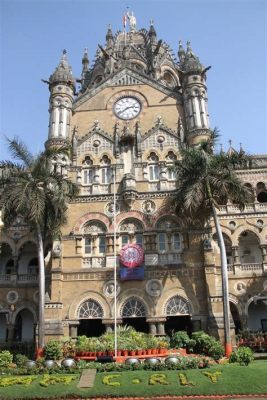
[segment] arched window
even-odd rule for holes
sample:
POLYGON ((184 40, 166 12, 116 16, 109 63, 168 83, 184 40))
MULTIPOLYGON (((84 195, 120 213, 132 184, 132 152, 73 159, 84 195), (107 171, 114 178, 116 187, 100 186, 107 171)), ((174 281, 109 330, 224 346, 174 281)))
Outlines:
POLYGON ((259 239, 256 235, 255 233, 248 231, 243 231, 239 237, 239 256, 240 262, 245 264, 252 263, 262 263, 262 256, 261 251, 259 247, 259 239))
POLYGON ((96 254, 95 255, 104 254, 106 253, 106 226, 100 221, 90 221, 89 223, 85 224, 83 228, 84 240, 84 251, 85 255, 93 255, 93 250, 94 250, 96 254))
POLYGON ((169 316, 182 315, 186 315, 191 314, 190 309, 189 303, 184 299, 181 297, 177 295, 178 296, 174 296, 167 301, 165 308, 165 315, 169 316))
POLYGON ((172 252, 181 252, 183 249, 183 239, 181 233, 178 231, 179 227, 177 223, 174 218, 166 216, 160 218, 157 223, 156 228, 158 232, 157 239, 158 251, 163 253, 172 252))
POLYGON ((96 300, 90 299, 82 303, 82 304, 79 309, 78 316, 79 319, 92 319, 103 318, 104 316, 104 312, 102 307, 96 300))
POLYGON ((13 269, 14 269, 14 261, 13 259, 9 259, 6 264, 5 273, 7 274, 11 274, 13 269))
POLYGON ((146 312, 146 308, 143 302, 141 302, 138 298, 132 297, 126 301, 122 308, 122 312, 121 313, 122 317, 127 318, 141 317, 145 317, 147 313, 146 312))
POLYGON ((260 203, 266 203, 267 201, 267 189, 264 183, 263 182, 259 182, 258 184, 257 182, 257 201, 260 203))
POLYGON ((82 163, 84 168, 83 169, 83 181, 84 185, 89 185, 93 183, 94 178, 94 174, 93 163, 90 157, 88 156, 87 155, 82 163))
POLYGON ((176 178, 176 173, 174 168, 174 164, 177 159, 177 157, 174 153, 173 151, 169 151, 166 157, 167 175, 167 179, 170 180, 175 180, 176 178))
POLYGON ((136 219, 132 218, 128 218, 128 219, 123 220, 120 225, 119 229, 121 236, 121 245, 123 246, 129 243, 135 243, 141 246, 143 246, 143 226, 141 222, 136 219))
POLYGON ((149 181, 154 181, 159 180, 159 167, 158 162, 159 160, 157 155, 153 152, 152 152, 148 158, 148 164, 149 162, 148 168, 149 181))
POLYGON ((38 262, 38 258, 34 258, 32 259, 31 259, 28 265, 28 274, 35 275, 37 275, 39 271, 38 262))
POLYGON ((107 184, 111 182, 112 176, 111 162, 109 158, 108 158, 105 154, 101 160, 101 183, 103 184, 107 184))

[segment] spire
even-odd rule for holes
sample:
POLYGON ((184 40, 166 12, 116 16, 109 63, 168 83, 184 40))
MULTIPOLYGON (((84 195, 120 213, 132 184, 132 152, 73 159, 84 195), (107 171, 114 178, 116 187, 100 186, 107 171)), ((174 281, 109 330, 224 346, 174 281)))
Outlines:
POLYGON ((106 36, 106 45, 107 47, 111 47, 113 43, 113 37, 111 25, 110 23, 108 26, 108 28, 106 36))
POLYGON ((64 83, 68 83, 75 87, 75 79, 73 78, 71 66, 69 65, 66 54, 68 52, 64 49, 62 53, 61 59, 53 74, 51 75, 49 79, 49 83, 52 84, 60 82, 64 83))
POLYGON ((88 48, 86 48, 85 47, 84 52, 82 60, 83 67, 82 72, 82 77, 84 80, 85 76, 85 75, 89 68, 89 63, 88 52, 88 48))
POLYGON ((157 34, 155 29, 154 26, 154 22, 151 18, 150 23, 150 28, 148 34, 150 38, 151 42, 155 43, 156 41, 157 34))
POLYGON ((183 41, 179 40, 179 44, 178 55, 180 62, 183 62, 185 57, 185 51, 183 47, 182 42, 183 41))
POLYGON ((232 140, 229 140, 229 148, 227 152, 227 155, 232 156, 230 155, 237 154, 237 152, 232 145, 232 140))

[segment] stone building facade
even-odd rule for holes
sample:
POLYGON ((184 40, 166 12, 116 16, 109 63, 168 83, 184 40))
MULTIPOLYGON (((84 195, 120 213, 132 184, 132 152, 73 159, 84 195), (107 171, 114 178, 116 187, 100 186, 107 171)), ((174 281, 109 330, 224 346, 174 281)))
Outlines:
MULTIPOLYGON (((71 155, 54 160, 54 168, 80 185, 80 195, 69 205, 67 225, 63 226, 61 239, 46 245, 46 301, 45 306, 46 338, 85 334, 89 336, 97 335, 114 327, 114 266, 117 270, 116 302, 117 324, 132 324, 136 329, 160 335, 177 330, 204 330, 223 338, 223 316, 220 261, 214 226, 209 233, 181 228, 179 217, 163 211, 162 206, 166 198, 172 195, 176 187, 175 175, 170 168, 179 157, 182 146, 196 144, 210 133, 209 116, 207 102, 206 69, 200 62, 188 42, 185 50, 179 42, 178 62, 167 44, 158 38, 152 21, 148 30, 136 28, 136 23, 130 14, 128 31, 113 34, 110 26, 107 31, 105 47, 99 46, 94 62, 90 64, 87 49, 83 54, 81 79, 74 79, 65 50, 56 69, 47 82, 50 94, 49 105, 49 131, 46 146, 71 144, 71 155), (121 280, 118 254, 123 246, 130 243, 136 243, 144 248, 144 278, 139 280, 121 280)), ((255 201, 242 211, 232 204, 222 205, 218 211, 227 249, 230 307, 236 329, 267 330, 267 155, 253 156, 250 169, 239 170, 238 175, 255 191, 255 201)), ((19 217, 12 227, 1 232, 0 287, 0 341, 33 341, 38 317, 38 263, 35 237, 19 217)), ((236 151, 230 146, 229 151, 236 151)))

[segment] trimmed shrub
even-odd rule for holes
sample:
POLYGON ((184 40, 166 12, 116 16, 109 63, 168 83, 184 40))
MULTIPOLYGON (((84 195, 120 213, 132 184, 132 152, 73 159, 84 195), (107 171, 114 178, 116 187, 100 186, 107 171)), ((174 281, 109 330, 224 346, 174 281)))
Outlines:
POLYGON ((0 368, 5 368, 9 366, 12 363, 13 359, 13 355, 7 350, 2 350, 4 351, 0 351, 0 368))
POLYGON ((186 331, 176 331, 172 336, 170 340, 170 347, 173 348, 186 348, 190 340, 190 339, 186 331))
POLYGON ((236 354, 237 362, 241 365, 245 365, 245 366, 249 365, 249 364, 252 360, 253 362, 254 356, 252 349, 248 347, 244 346, 243 347, 239 347, 236 352, 236 354))
POLYGON ((44 347, 44 351, 45 359, 48 360, 56 360, 62 358, 63 354, 62 347, 62 345, 58 340, 52 339, 47 342, 47 343, 44 347))

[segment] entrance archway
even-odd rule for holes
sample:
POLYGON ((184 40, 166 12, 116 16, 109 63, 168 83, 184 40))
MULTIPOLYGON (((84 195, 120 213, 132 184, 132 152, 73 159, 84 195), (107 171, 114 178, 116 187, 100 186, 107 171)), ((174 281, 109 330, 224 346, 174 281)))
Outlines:
POLYGON ((167 302, 165 306, 165 313, 166 317, 165 328, 165 333, 170 337, 174 332, 182 330, 187 332, 190 334, 192 331, 192 327, 191 312, 189 303, 184 299, 180 296, 177 295, 170 298, 167 302))
POLYGON ((30 342, 34 340, 34 320, 32 312, 27 309, 24 309, 20 311, 16 317, 15 323, 14 334, 14 340, 17 341, 22 342, 27 341, 25 342, 30 342))
POLYGON ((4 312, 0 313, 0 342, 5 342, 7 339, 7 313, 2 313, 4 312))
POLYGON ((105 332, 105 327, 102 323, 102 319, 104 316, 104 312, 102 307, 97 301, 92 299, 89 299, 82 303, 79 309, 78 313, 80 324, 78 327, 78 336, 84 335, 88 337, 99 336, 105 332))
POLYGON ((255 302, 251 302, 248 308, 248 329, 252 331, 266 330, 267 314, 267 304, 265 304, 266 300, 260 300, 260 299, 255 302))
POLYGON ((133 297, 131 297, 126 301, 122 307, 121 314, 123 322, 123 325, 128 325, 133 327, 136 331, 148 333, 148 325, 146 321, 146 317, 147 313, 146 308, 144 304, 140 299, 133 297))
POLYGON ((235 332, 236 334, 240 331, 242 327, 241 325, 241 321, 238 309, 236 305, 232 302, 230 302, 230 310, 235 327, 235 332))

